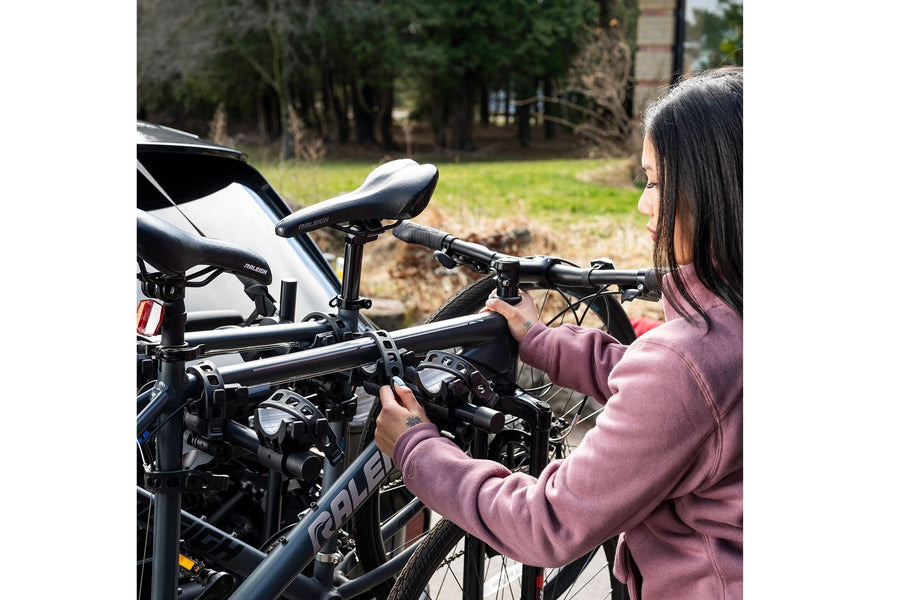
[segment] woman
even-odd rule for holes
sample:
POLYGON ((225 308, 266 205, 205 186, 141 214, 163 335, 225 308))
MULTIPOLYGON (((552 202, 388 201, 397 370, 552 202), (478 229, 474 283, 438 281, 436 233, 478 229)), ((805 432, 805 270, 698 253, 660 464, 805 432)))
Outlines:
POLYGON ((620 532, 614 575, 627 583, 632 598, 741 598, 743 536, 742 393, 742 70, 730 68, 706 72, 685 80, 646 112, 642 165, 648 180, 637 209, 649 218, 656 267, 668 269, 663 281, 666 322, 625 347, 603 332, 566 325, 551 329, 539 322, 530 296, 514 307, 493 297, 486 307, 503 315, 519 344, 520 359, 544 371, 556 382, 605 402, 606 408, 576 450, 567 459, 552 462, 537 479, 490 462, 473 460, 437 432, 408 388, 381 388, 382 412, 377 421, 376 442, 400 467, 406 486, 430 507, 506 555, 531 565, 556 566, 568 562, 620 532))

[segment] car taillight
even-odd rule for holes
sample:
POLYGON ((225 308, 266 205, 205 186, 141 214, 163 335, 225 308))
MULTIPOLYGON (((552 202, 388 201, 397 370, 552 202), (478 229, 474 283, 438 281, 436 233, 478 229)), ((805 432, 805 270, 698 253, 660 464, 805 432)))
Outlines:
POLYGON ((164 310, 163 305, 158 302, 152 300, 144 299, 139 304, 137 311, 137 332, 142 335, 149 336, 153 336, 158 333, 161 323, 164 310))

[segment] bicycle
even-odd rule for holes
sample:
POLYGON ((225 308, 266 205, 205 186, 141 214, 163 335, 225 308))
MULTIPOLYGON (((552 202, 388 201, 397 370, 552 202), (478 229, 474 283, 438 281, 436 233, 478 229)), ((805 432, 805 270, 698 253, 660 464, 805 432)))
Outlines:
MULTIPOLYGON (((660 298, 657 274, 653 271, 631 271, 632 284, 613 291, 606 282, 620 282, 624 271, 616 271, 606 259, 593 260, 591 269, 583 269, 554 257, 542 256, 520 259, 494 252, 483 246, 459 239, 449 233, 406 221, 392 232, 397 238, 435 250, 435 258, 446 268, 464 266, 478 273, 494 272, 495 276, 477 280, 461 290, 437 310, 431 320, 453 318, 480 310, 496 287, 499 296, 516 294, 501 290, 506 284, 534 290, 540 315, 550 314, 544 321, 559 326, 569 315, 577 325, 604 325, 624 343, 631 343, 636 338, 627 316, 613 296, 621 295, 623 301, 638 299, 656 301, 660 298)), ((428 538, 413 555, 397 582, 390 597, 394 599, 429 597, 454 598, 458 592, 465 598, 487 597, 490 591, 526 598, 556 598, 581 584, 589 566, 609 581, 609 596, 615 599, 628 598, 626 587, 610 575, 617 540, 612 539, 562 569, 546 574, 535 568, 508 562, 448 521, 442 520, 428 533, 428 538), (433 596, 427 593, 427 583, 435 580, 461 583, 461 589, 452 591, 442 589, 433 596), (473 556, 500 563, 496 566, 475 567, 482 561, 473 556), (453 572, 453 576, 432 574, 440 568, 453 572), (513 584, 521 579, 521 587, 513 592, 513 584), (458 567, 447 556, 457 559, 458 567)), ((555 385, 541 373, 519 361, 515 378, 516 386, 552 406, 554 415, 546 446, 551 458, 561 458, 567 454, 579 423, 590 423, 603 408, 598 405, 586 413, 587 406, 596 401, 555 385)), ((506 428, 489 443, 478 457, 500 461, 511 469, 523 469, 536 476, 546 463, 528 452, 545 442, 532 440, 533 424, 523 427, 508 423, 506 428)), ((373 409, 373 419, 379 409, 377 405, 373 409)))
MULTIPOLYGON (((327 409, 296 400, 273 409, 272 384, 249 388, 238 373, 232 380, 212 363, 202 362, 186 368, 184 363, 235 350, 259 356, 277 356, 311 346, 322 347, 347 339, 357 328, 360 308, 367 302, 357 296, 362 247, 376 235, 371 227, 355 226, 347 234, 347 261, 350 266, 340 297, 336 298, 337 315, 311 314, 302 323, 290 323, 289 299, 283 284, 281 324, 185 334, 184 292, 187 288, 204 286, 224 271, 265 286, 271 282, 264 258, 227 243, 198 238, 139 211, 138 234, 139 275, 146 295, 163 301, 162 315, 144 314, 145 320, 159 319, 163 334, 139 341, 139 357, 139 375, 158 371, 159 377, 139 392, 137 433, 148 474, 144 489, 138 488, 138 511, 148 533, 152 491, 159 498, 154 507, 153 563, 151 590, 162 590, 153 597, 174 597, 179 554, 186 565, 194 562, 179 552, 178 538, 185 537, 184 550, 208 557, 209 564, 225 564, 239 575, 249 573, 250 567, 261 558, 253 545, 220 531, 213 523, 221 521, 232 500, 223 501, 209 523, 179 509, 181 496, 223 492, 229 475, 250 479, 242 468, 253 462, 262 465, 262 476, 267 478, 263 538, 273 536, 282 525, 279 487, 287 477, 300 486, 301 504, 317 493, 320 470, 325 488, 342 473, 348 419, 356 408, 348 373, 313 378, 300 367, 307 393, 319 393, 327 409), (309 413, 292 418, 293 440, 268 438, 268 447, 260 442, 261 433, 246 425, 266 402, 267 408, 286 412, 299 405, 309 413), (213 459, 195 469, 180 468, 182 430, 189 444, 213 459), (214 552, 202 546, 212 540, 223 540, 214 552), (187 271, 201 264, 210 266, 188 276, 187 271), (329 459, 327 467, 319 454, 324 447, 329 459), (300 424, 314 435, 299 435, 300 424), (149 448, 150 441, 156 442, 156 457, 149 448), (189 526, 179 531, 180 516, 189 526), (222 474, 222 465, 238 464, 222 474), (148 273, 142 261, 158 270, 148 273)), ((402 216, 425 207, 437 180, 436 168, 407 161, 394 161, 375 170, 353 197, 343 197, 342 204, 350 204, 351 222, 402 216)), ((189 575, 204 582, 205 594, 231 586, 230 574, 203 568, 189 575)), ((334 215, 337 207, 323 203, 315 209, 334 215)), ((353 367, 365 362, 364 353, 353 361, 353 367)), ((379 548, 368 548, 367 553, 379 556, 379 548)))
MULTIPOLYGON (((508 377, 514 355, 502 318, 488 314, 438 321, 392 333, 377 332, 357 337, 353 328, 338 327, 343 316, 351 322, 364 300, 358 297, 363 245, 385 231, 382 220, 400 221, 424 209, 436 182, 436 168, 426 181, 408 182, 414 162, 377 169, 381 183, 300 211, 278 223, 278 234, 287 237, 326 223, 347 233, 345 278, 336 316, 318 315, 310 322, 185 335, 179 298, 190 285, 201 285, 222 272, 239 273, 267 286, 265 260, 251 252, 170 229, 149 219, 139 218, 139 256, 160 273, 141 272, 150 292, 164 297, 163 333, 157 341, 145 342, 144 350, 160 358, 160 378, 152 389, 139 394, 138 438, 143 450, 155 439, 157 454, 147 482, 155 496, 152 577, 154 597, 176 597, 179 574, 175 568, 179 555, 188 567, 183 597, 224 597, 242 577, 247 577, 230 598, 311 597, 350 597, 387 583, 413 552, 414 544, 388 560, 379 548, 358 554, 366 573, 346 579, 349 555, 336 559, 352 516, 358 552, 368 545, 380 546, 410 519, 417 508, 399 510, 397 520, 376 529, 381 497, 390 492, 379 485, 389 477, 389 462, 364 438, 358 457, 344 471, 337 451, 343 438, 356 384, 374 390, 392 376, 417 377, 413 364, 431 364, 422 358, 435 348, 470 347, 496 367, 492 377, 508 377), (284 531, 276 531, 272 542, 261 550, 182 510, 177 501, 183 492, 206 492, 223 486, 222 477, 203 470, 178 470, 185 422, 192 442, 212 452, 214 459, 225 461, 228 450, 259 458, 278 477, 290 476, 293 481, 317 481, 317 468, 323 471, 318 500, 284 531), (184 363, 217 351, 290 345, 288 353, 259 357, 242 364, 216 368, 204 363, 186 368, 184 363), (301 393, 312 390, 340 400, 323 411, 301 393), (266 411, 275 411, 277 428, 267 432, 262 425, 266 411), (207 561, 206 565, 179 554, 181 536, 187 553, 207 561), (175 244, 187 250, 179 257, 162 250, 175 244), (236 421, 253 410, 253 429, 236 421), (188 277, 187 271, 201 264, 210 266, 188 277), (370 526, 361 527, 362 514, 368 515, 370 526), (283 446, 289 437, 300 445, 283 446)), ((496 434, 506 424, 498 412, 480 402, 430 403, 433 417, 465 444, 480 427, 496 434)), ((634 288, 642 286, 646 273, 623 272, 607 281, 634 288)), ((151 495, 139 489, 139 512, 150 517, 151 495)), ((268 509, 279 510, 273 492, 268 509)))

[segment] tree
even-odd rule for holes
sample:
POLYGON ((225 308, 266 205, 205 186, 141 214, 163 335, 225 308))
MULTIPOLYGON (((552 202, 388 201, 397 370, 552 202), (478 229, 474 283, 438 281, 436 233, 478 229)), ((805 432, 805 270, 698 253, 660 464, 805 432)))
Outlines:
POLYGON ((436 146, 444 147, 447 141, 446 129, 450 129, 450 147, 457 150, 468 150, 473 147, 471 131, 474 100, 477 96, 488 72, 504 64, 507 58, 504 46, 520 24, 510 20, 501 3, 466 0, 433 1, 420 2, 416 9, 416 17, 409 27, 412 34, 408 48, 412 77, 424 102, 423 112, 430 115, 436 146))
POLYGON ((203 72, 201 57, 205 58, 209 53, 214 39, 203 31, 192 33, 193 12, 187 4, 154 0, 139 0, 137 7, 137 63, 138 115, 144 115, 164 107, 178 116, 194 112, 208 101, 214 107, 212 79, 203 72))
MULTIPOLYGON (((198 101, 214 108, 222 102, 229 110, 265 110, 267 97, 274 96, 277 107, 277 127, 282 133, 282 152, 289 155, 292 145, 288 123, 288 108, 293 102, 292 80, 304 67, 291 42, 292 38, 303 35, 303 25, 309 21, 306 11, 314 9, 314 2, 299 3, 282 0, 198 0, 192 3, 179 3, 156 0, 138 0, 138 76, 139 98, 151 104, 156 93, 176 106, 198 101)), ((260 115, 260 124, 270 121, 260 115)))
POLYGON ((604 155, 614 154, 623 149, 631 153, 627 146, 634 125, 628 101, 628 91, 631 87, 632 57, 631 50, 621 30, 615 27, 599 28, 588 34, 583 50, 575 60, 567 76, 561 85, 561 95, 553 100, 566 105, 573 117, 562 122, 573 127, 575 133, 584 137, 591 145, 593 153, 604 155), (578 101, 568 101, 567 97, 578 101))
MULTIPOLYGON (((523 19, 531 26, 517 47, 513 62, 516 68, 516 89, 520 91, 520 97, 529 97, 543 85, 544 90, 552 91, 554 80, 566 73, 583 43, 585 32, 590 31, 598 15, 598 8, 596 2, 580 0, 525 2, 523 19)), ((529 142, 530 126, 530 113, 517 111, 517 134, 520 145, 527 146, 529 142)), ((552 97, 552 93, 544 96, 552 97)))
MULTIPOLYGON (((500 90, 526 99, 541 87, 550 96, 578 50, 583 31, 591 29, 600 6, 635 0, 253 0, 196 0, 190 4, 163 0, 138 0, 138 80, 139 114, 158 107, 176 108, 176 120, 194 114, 206 123, 220 104, 229 112, 229 123, 257 120, 261 135, 280 134, 283 157, 292 153, 290 114, 293 110, 307 131, 345 144, 353 134, 358 144, 378 143, 388 152, 397 148, 392 136, 392 114, 399 81, 419 98, 419 114, 431 117, 436 145, 461 150, 473 149, 472 130, 478 106, 482 121, 488 121, 490 92, 500 90)), ((516 109, 521 142, 526 145, 532 106, 525 104, 516 109)))
MULTIPOLYGON (((445 127, 451 130, 451 149, 467 150, 472 148, 471 131, 477 102, 486 98, 485 89, 505 89, 511 82, 520 98, 532 96, 541 82, 564 74, 579 46, 575 34, 587 23, 592 23, 598 11, 594 0, 512 0, 505 2, 482 2, 474 0, 445 0, 421 3, 415 25, 418 42, 410 46, 410 55, 422 97, 429 98, 428 106, 437 145, 444 146, 446 138, 445 127)), ((521 130, 528 130, 530 106, 523 106, 517 112, 521 130)))
POLYGON ((345 70, 350 76, 354 119, 358 143, 378 142, 385 151, 394 151, 399 149, 392 134, 395 82, 405 71, 413 3, 406 0, 381 1, 377 0, 349 0, 331 4, 338 9, 333 15, 335 28, 345 28, 346 36, 342 41, 342 47, 334 48, 333 55, 345 57, 345 70))
POLYGON ((216 27, 222 39, 222 49, 235 54, 255 71, 258 77, 276 95, 281 129, 281 155, 286 158, 293 155, 294 143, 292 129, 285 124, 290 123, 290 112, 298 95, 295 83, 298 79, 312 81, 311 73, 304 58, 315 55, 317 38, 315 28, 319 11, 319 3, 314 0, 303 2, 292 0, 206 0, 197 3, 198 14, 216 27))
POLYGON ((743 0, 718 0, 718 7, 714 10, 695 8, 686 25, 686 51, 693 57, 693 61, 685 65, 687 70, 702 70, 727 64, 734 65, 743 65, 743 0))

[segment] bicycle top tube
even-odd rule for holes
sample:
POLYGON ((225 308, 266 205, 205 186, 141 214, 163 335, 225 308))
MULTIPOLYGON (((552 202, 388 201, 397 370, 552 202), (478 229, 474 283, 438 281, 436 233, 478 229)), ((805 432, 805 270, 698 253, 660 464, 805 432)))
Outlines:
MULTIPOLYGON (((224 383, 237 383, 243 385, 271 384, 328 374, 349 369, 378 360, 381 356, 376 342, 367 336, 347 341, 285 355, 254 360, 250 362, 220 367, 219 373, 224 383)), ((435 349, 463 346, 469 346, 491 341, 510 334, 505 319, 498 314, 486 312, 412 327, 391 332, 394 343, 399 347, 415 353, 420 353, 435 349)), ((188 395, 202 392, 202 381, 188 373, 186 387, 188 395)))
MULTIPOLYGON (((300 342, 312 342, 317 335, 327 333, 333 330, 329 324, 321 321, 308 321, 297 323, 281 323, 255 327, 235 327, 185 333, 184 340, 187 345, 199 347, 198 357, 213 355, 219 353, 258 349, 300 342)), ((138 350, 147 355, 160 341, 159 336, 138 339, 138 350)))

